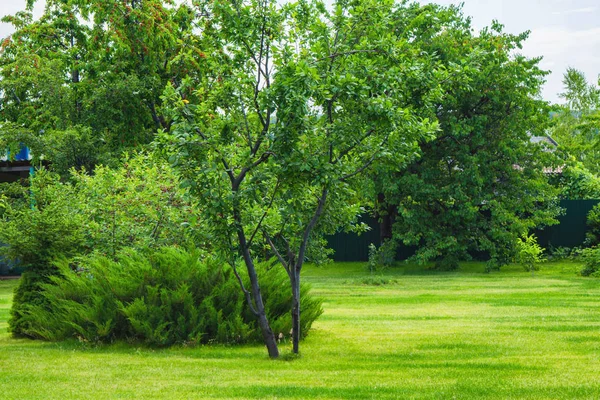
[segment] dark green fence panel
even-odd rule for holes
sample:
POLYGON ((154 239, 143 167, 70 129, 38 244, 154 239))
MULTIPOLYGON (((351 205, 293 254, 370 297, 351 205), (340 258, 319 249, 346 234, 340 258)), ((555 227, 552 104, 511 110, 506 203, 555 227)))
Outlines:
POLYGON ((327 238, 328 243, 330 248, 334 250, 333 260, 337 261, 368 261, 368 247, 371 242, 378 246, 380 245, 380 235, 379 224, 376 218, 368 216, 363 216, 360 221, 370 226, 370 230, 361 234, 340 232, 327 238))
MULTIPOLYGON (((363 216, 360 221, 370 226, 370 230, 361 234, 341 232, 327 237, 329 247, 334 250, 333 260, 337 261, 368 261, 368 246, 372 243, 377 246, 381 246, 380 235, 380 225, 376 218, 369 216, 363 216)), ((396 256, 397 260, 405 260, 415 254, 416 248, 403 245, 399 245, 396 256)))
MULTIPOLYGON (((535 232, 539 242, 544 248, 555 247, 577 247, 583 245, 587 228, 587 214, 600 200, 564 200, 560 202, 560 206, 565 209, 565 213, 559 217, 559 224, 535 232)), ((335 252, 333 257, 334 261, 368 261, 368 247, 371 242, 380 246, 380 230, 378 221, 372 217, 363 217, 362 221, 370 226, 371 230, 360 235, 352 233, 339 233, 327 238, 329 245, 335 252)), ((397 253, 397 260, 404 260, 415 254, 416 247, 400 246, 397 253)), ((473 256, 477 259, 487 259, 487 255, 483 253, 474 253, 473 256)))
POLYGON ((587 228, 587 215, 592 208, 600 202, 600 200, 564 200, 560 202, 560 206, 565 209, 565 213, 559 217, 559 224, 537 231, 538 240, 541 246, 546 248, 553 247, 577 247, 583 245, 587 228))

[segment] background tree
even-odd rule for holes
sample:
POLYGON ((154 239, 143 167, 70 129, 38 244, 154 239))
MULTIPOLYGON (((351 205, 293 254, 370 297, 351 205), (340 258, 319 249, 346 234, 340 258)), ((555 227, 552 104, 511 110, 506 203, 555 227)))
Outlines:
POLYGON ((0 56, 0 115, 3 121, 0 127, 0 145, 14 147, 24 144, 32 148, 34 155, 49 157, 64 174, 70 166, 91 168, 99 162, 107 162, 116 157, 125 149, 150 143, 157 128, 168 129, 160 112, 160 95, 167 82, 177 85, 183 76, 194 73, 194 63, 189 55, 197 50, 192 32, 193 13, 189 7, 162 0, 103 1, 95 0, 47 0, 43 15, 35 21, 32 16, 33 0, 28 2, 27 9, 13 16, 5 16, 2 20, 13 24, 15 32, 3 41, 0 56))
POLYGON ((531 135, 543 135, 548 111, 539 94, 546 73, 538 68, 539 59, 528 59, 515 53, 528 35, 502 34, 502 26, 496 23, 477 34, 473 33, 470 22, 457 7, 425 6, 414 5, 409 8, 409 14, 397 15, 396 31, 403 31, 416 42, 443 68, 450 72, 442 84, 444 96, 432 106, 440 125, 440 132, 435 140, 419 142, 419 156, 405 168, 382 168, 378 173, 378 191, 385 196, 384 213, 394 215, 393 237, 400 241, 418 247, 415 258, 420 261, 438 260, 438 267, 456 268, 460 259, 469 258, 469 252, 487 252, 495 263, 507 262, 513 251, 516 240, 530 229, 541 225, 554 223, 558 210, 553 204, 555 194, 544 175, 544 169, 556 165, 553 154, 529 142, 531 135))
POLYGON ((553 125, 551 131, 551 135, 558 143, 564 158, 565 166, 565 175, 562 180, 562 185, 566 190, 563 196, 573 199, 586 198, 584 193, 575 198, 576 193, 569 188, 586 178, 587 172, 597 178, 600 173, 600 90, 597 85, 589 83, 583 73, 570 67, 565 74, 563 81, 565 92, 560 95, 567 103, 562 106, 556 106, 552 114, 553 125))
POLYGON ((212 236, 236 274, 239 263, 243 261, 252 285, 242 288, 258 318, 270 356, 277 357, 278 349, 265 314, 254 260, 264 257, 265 249, 277 258, 288 274, 293 297, 293 351, 297 353, 300 334, 300 275, 310 244, 319 243, 319 236, 353 224, 361 210, 361 190, 355 181, 378 160, 387 159, 399 165, 406 163, 414 154, 416 141, 435 133, 436 124, 418 115, 413 108, 415 96, 428 105, 437 94, 437 83, 443 73, 431 68, 427 57, 421 59, 419 49, 394 33, 396 4, 392 1, 336 1, 330 13, 321 2, 302 1, 281 7, 274 1, 216 1, 197 2, 200 16, 201 45, 208 56, 201 60, 199 78, 189 78, 178 90, 171 85, 164 94, 170 110, 171 133, 162 138, 163 147, 206 209, 212 236))

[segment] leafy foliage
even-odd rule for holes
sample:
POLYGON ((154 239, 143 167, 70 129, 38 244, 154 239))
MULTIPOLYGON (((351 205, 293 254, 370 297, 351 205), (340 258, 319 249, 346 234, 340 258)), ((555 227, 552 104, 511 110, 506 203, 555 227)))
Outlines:
POLYGON ((578 247, 553 247, 550 243, 548 250, 548 258, 554 261, 571 260, 578 260, 582 249, 578 247))
MULTIPOLYGON (((420 58, 421 51, 395 32, 396 18, 403 6, 390 1, 363 0, 354 2, 338 1, 330 11, 321 3, 304 1, 278 6, 275 1, 234 1, 198 1, 200 44, 206 56, 198 58, 199 73, 178 86, 168 85, 163 100, 171 129, 160 137, 160 146, 185 179, 186 184, 196 196, 209 217, 208 229, 223 257, 234 267, 242 257, 250 275, 254 277, 252 261, 264 253, 265 244, 288 271, 292 288, 296 297, 302 267, 310 245, 321 244, 320 236, 345 227, 356 228, 364 194, 356 180, 379 159, 402 166, 414 156, 417 140, 434 135, 437 124, 415 110, 415 101, 428 105, 439 93, 437 83, 445 73, 429 68, 428 58, 420 58)), ((262 316, 258 276, 251 289, 258 316, 262 316)), ((272 357, 278 354, 272 339, 265 339, 272 357)), ((272 337, 267 321, 263 321, 266 338, 272 337)))
POLYGON ((122 248, 151 249, 166 245, 188 246, 194 240, 200 245, 206 242, 200 230, 201 223, 195 208, 185 197, 178 180, 168 166, 154 161, 148 156, 141 155, 126 159, 118 170, 99 166, 92 177, 82 172, 73 172, 72 182, 62 182, 58 175, 44 170, 39 170, 31 180, 29 191, 17 184, 9 186, 10 191, 3 195, 5 199, 0 231, 0 242, 7 244, 0 250, 5 257, 18 263, 26 269, 15 296, 10 324, 13 334, 20 334, 24 329, 21 325, 21 309, 25 304, 40 301, 39 288, 49 277, 58 273, 52 262, 57 258, 69 259, 94 252, 101 255, 114 256, 122 248))
POLYGON ((433 65, 448 72, 448 76, 441 84, 444 95, 431 106, 441 129, 434 140, 419 142, 419 157, 403 167, 384 165, 377 170, 375 193, 383 193, 385 200, 381 205, 386 210, 390 204, 395 207, 393 235, 400 242, 419 247, 414 259, 423 263, 432 260, 445 269, 456 267, 458 259, 469 259, 472 253, 487 253, 498 266, 512 259, 516 239, 534 227, 555 224, 559 209, 556 203, 556 192, 549 184, 543 170, 557 166, 559 159, 541 146, 530 143, 531 134, 543 134, 548 111, 545 103, 538 98, 546 73, 538 68, 539 59, 528 59, 516 53, 527 36, 502 33, 502 26, 496 23, 474 35, 469 19, 464 17, 459 8, 430 5, 413 5, 402 15, 397 16, 397 30, 409 35, 429 54, 433 65))
POLYGON ((551 181, 560 191, 560 197, 565 199, 576 200, 583 200, 600 199, 600 177, 591 172, 582 163, 576 162, 566 164, 561 173, 551 177, 551 181))
POLYGON ((592 209, 588 214, 587 218, 587 222, 588 230, 586 234, 586 244, 589 246, 594 246, 600 244, 600 203, 595 205, 592 209))
POLYGON ((40 287, 58 272, 51 262, 57 256, 69 257, 77 254, 84 248, 84 237, 82 229, 86 222, 84 217, 73 201, 74 191, 72 187, 61 183, 56 176, 42 170, 31 181, 30 191, 21 191, 19 196, 6 203, 0 228, 0 242, 6 245, 0 248, 4 257, 17 262, 25 269, 14 297, 9 324, 12 332, 18 335, 27 329, 27 322, 22 320, 24 304, 45 304, 39 293, 40 287))
POLYGON ((597 85, 588 83, 584 73, 570 67, 564 75, 563 83, 566 91, 561 95, 566 101, 565 105, 556 107, 553 114, 552 136, 556 139, 565 155, 566 165, 575 164, 597 177, 600 171, 600 89, 597 85))
POLYGON ((370 272, 375 272, 376 270, 391 266, 394 262, 396 258, 397 246, 397 241, 391 240, 386 240, 378 249, 372 242, 369 246, 369 257, 367 267, 370 272))
POLYGON ((192 30, 193 12, 186 4, 176 5, 172 1, 150 0, 125 2, 118 0, 46 0, 44 14, 35 21, 31 12, 36 1, 28 1, 27 10, 3 18, 4 22, 12 24, 16 31, 2 42, 0 56, 0 117, 0 147, 14 147, 24 143, 30 147, 37 158, 51 159, 58 172, 65 174, 70 167, 91 169, 99 163, 106 163, 119 157, 123 150, 150 143, 157 128, 168 128, 160 111, 160 96, 167 82, 177 83, 185 76, 194 74, 195 66, 189 53, 198 52, 193 40, 192 30))
POLYGON ((517 241, 516 261, 522 265, 525 270, 531 272, 532 274, 539 269, 539 265, 545 260, 543 255, 544 249, 538 244, 536 235, 530 234, 532 235, 523 235, 523 237, 517 241))
POLYGON ((129 247, 138 249, 153 248, 168 245, 188 246, 193 241, 201 245, 206 242, 201 226, 201 219, 194 203, 185 196, 185 191, 180 188, 180 181, 168 165, 147 155, 139 155, 131 158, 126 157, 119 168, 97 167, 93 175, 89 175, 83 172, 74 172, 72 176, 72 185, 77 194, 77 202, 88 223, 83 227, 87 250, 106 255, 115 255, 121 247, 129 247))
MULTIPOLYGON (((254 316, 250 311, 231 269, 213 260, 201 261, 201 253, 169 247, 159 249, 146 256, 133 250, 123 250, 115 260, 100 256, 86 257, 77 263, 76 270, 66 259, 56 264, 60 274, 51 278, 51 283, 42 285, 45 305, 27 304, 24 312, 27 329, 22 333, 28 336, 49 340, 62 340, 74 337, 86 342, 105 343, 120 340, 140 342, 153 346, 167 346, 176 344, 225 343, 240 343, 260 340, 261 336, 254 316)), ((263 287, 267 312, 274 328, 285 337, 291 329, 290 309, 292 298, 287 286, 287 277, 283 269, 263 262, 256 267, 269 279, 263 287)), ((308 334, 311 325, 322 312, 320 300, 309 296, 307 286, 303 284, 303 335, 308 334)))
POLYGON ((583 249, 581 252, 581 257, 584 262, 584 268, 579 272, 583 276, 587 276, 600 277, 600 246, 594 246, 594 247, 583 249))

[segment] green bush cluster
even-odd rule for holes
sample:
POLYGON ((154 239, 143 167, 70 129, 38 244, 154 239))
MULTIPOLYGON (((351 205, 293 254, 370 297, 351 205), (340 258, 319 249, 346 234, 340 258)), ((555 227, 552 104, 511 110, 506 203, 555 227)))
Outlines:
POLYGON ((0 255, 16 263, 25 270, 15 291, 9 324, 10 329, 16 336, 28 329, 28 322, 22 320, 24 304, 45 305, 45 301, 39 294, 42 285, 49 282, 51 276, 56 275, 57 269, 51 262, 56 256, 71 257, 78 255, 82 250, 85 242, 82 227, 86 225, 86 220, 78 209, 77 202, 73 200, 75 193, 72 186, 61 183, 57 176, 42 170, 37 173, 28 189, 18 185, 7 185, 2 188, 6 200, 4 204, 0 229, 0 243, 6 244, 0 248, 0 255))
POLYGON ((531 272, 533 276, 534 272, 535 271, 539 270, 541 264, 545 259, 543 254, 544 250, 538 243, 536 235, 523 235, 522 238, 517 241, 516 248, 516 261, 523 266, 524 270, 531 272))
POLYGON ((594 246, 594 247, 583 249, 581 252, 581 258, 584 263, 584 268, 579 272, 583 276, 587 276, 600 277, 600 246, 594 246))
POLYGON ((600 244, 600 203, 593 207, 591 211, 587 214, 587 222, 588 230, 586 234, 586 244, 589 246, 594 246, 600 244))
MULTIPOLYGON (((116 261, 103 256, 90 256, 75 265, 65 260, 56 263, 58 274, 51 277, 50 282, 41 285, 44 303, 24 303, 22 321, 26 327, 22 333, 30 337, 54 341, 75 338, 85 342, 104 343, 122 340, 156 346, 180 344, 259 342, 261 338, 255 317, 249 309, 232 269, 216 261, 201 260, 198 250, 185 251, 171 246, 145 254, 130 249, 120 253, 116 261)), ((290 310, 292 299, 287 275, 283 269, 271 263, 262 263, 257 266, 262 278, 262 290, 269 320, 276 335, 287 338, 291 328, 290 310)), ((307 334, 316 318, 322 313, 321 301, 309 295, 309 287, 303 285, 301 289, 303 317, 301 330, 303 337, 307 334)))
POLYGON ((58 174, 42 169, 31 178, 28 187, 17 184, 0 186, 0 243, 7 245, 0 247, 0 255, 26 269, 15 293, 9 325, 14 335, 25 335, 29 325, 22 320, 22 307, 27 304, 45 304, 45 300, 39 296, 40 286, 49 281, 49 277, 56 274, 57 270, 53 263, 56 258, 68 259, 93 253, 114 257, 121 248, 128 247, 144 250, 171 245, 187 246, 190 242, 203 243, 204 239, 197 233, 201 224, 195 207, 185 196, 173 171, 165 163, 143 154, 132 157, 126 157, 119 168, 97 167, 93 176, 81 171, 72 171, 70 180, 64 181, 58 174))
POLYGON ((577 260, 579 257, 582 249, 579 247, 563 247, 565 246, 554 247, 549 243, 548 252, 548 258, 552 260, 558 261, 567 260, 577 260))
POLYGON ((370 272, 374 272, 380 269, 383 269, 392 266, 395 261, 398 245, 396 241, 391 239, 388 239, 382 243, 378 249, 372 242, 369 246, 369 252, 367 268, 370 272))

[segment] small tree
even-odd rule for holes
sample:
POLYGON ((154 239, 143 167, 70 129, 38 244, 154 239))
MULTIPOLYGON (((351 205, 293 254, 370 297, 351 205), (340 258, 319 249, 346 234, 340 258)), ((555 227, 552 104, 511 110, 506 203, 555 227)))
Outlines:
POLYGON ((320 235, 354 224, 361 209, 361 184, 356 182, 375 162, 386 160, 401 165, 413 157, 416 141, 432 135, 438 125, 415 114, 412 101, 416 98, 427 105, 437 93, 437 72, 419 50, 394 33, 394 1, 336 1, 330 13, 321 2, 301 1, 281 7, 274 1, 198 1, 200 41, 205 56, 198 60, 202 78, 187 79, 181 87, 168 86, 164 97, 173 126, 171 132, 162 136, 162 147, 187 180, 186 184, 198 197, 206 211, 214 241, 235 272, 252 310, 259 320, 269 355, 276 358, 279 352, 265 312, 254 261, 267 251, 277 258, 288 274, 292 291, 293 351, 299 352, 300 324, 300 275, 310 245, 318 244, 320 235), (250 288, 245 288, 237 268, 241 259, 250 277, 250 288))
POLYGON ((583 72, 569 67, 564 75, 563 83, 564 92, 560 94, 567 104, 554 107, 553 120, 553 126, 551 132, 552 137, 559 143, 560 147, 567 156, 565 161, 577 163, 575 167, 590 171, 596 178, 600 172, 600 138, 598 134, 600 127, 600 88, 596 82, 589 83, 583 72))
POLYGON ((516 261, 521 264, 526 271, 530 271, 533 277, 535 271, 539 270, 541 263, 545 260, 543 254, 544 250, 537 242, 537 237, 532 234, 530 235, 524 235, 517 241, 516 248, 516 261))

